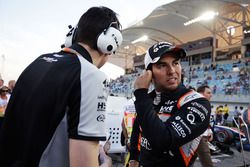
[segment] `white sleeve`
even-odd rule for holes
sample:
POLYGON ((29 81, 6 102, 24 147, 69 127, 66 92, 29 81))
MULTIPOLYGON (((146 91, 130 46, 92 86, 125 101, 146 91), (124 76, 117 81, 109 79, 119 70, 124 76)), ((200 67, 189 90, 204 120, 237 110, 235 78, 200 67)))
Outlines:
POLYGON ((81 97, 80 108, 79 123, 77 128, 77 132, 79 136, 83 136, 93 138, 101 138, 101 140, 105 140, 106 139, 106 135, 105 131, 106 127, 105 124, 106 112, 106 108, 107 96, 108 96, 105 85, 106 83, 106 78, 105 74, 98 69, 93 65, 83 60, 83 64, 84 68, 81 73, 81 78, 80 76, 81 84, 81 97))

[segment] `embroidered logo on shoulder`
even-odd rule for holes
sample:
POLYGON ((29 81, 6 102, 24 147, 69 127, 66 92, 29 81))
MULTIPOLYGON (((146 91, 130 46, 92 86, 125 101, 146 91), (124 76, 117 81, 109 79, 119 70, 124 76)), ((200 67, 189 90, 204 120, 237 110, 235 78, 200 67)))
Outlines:
POLYGON ((184 103, 190 101, 201 97, 201 95, 200 94, 195 92, 196 93, 193 93, 185 97, 183 100, 184 103))
POLYGON ((203 97, 202 95, 197 92, 193 91, 192 91, 190 92, 189 92, 183 96, 182 96, 178 102, 178 106, 177 104, 178 108, 179 108, 185 104, 193 100, 203 97))
POLYGON ((64 57, 64 55, 54 54, 53 55, 54 57, 58 57, 59 58, 64 57))
POLYGON ((54 58, 48 57, 43 57, 40 59, 42 59, 49 63, 57 62, 58 60, 54 58))

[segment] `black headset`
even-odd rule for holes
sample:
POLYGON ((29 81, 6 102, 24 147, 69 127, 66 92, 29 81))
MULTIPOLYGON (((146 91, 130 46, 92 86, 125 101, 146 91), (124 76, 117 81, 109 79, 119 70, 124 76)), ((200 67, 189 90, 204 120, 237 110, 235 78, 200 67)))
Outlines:
MULTIPOLYGON (((109 27, 105 29, 98 35, 97 40, 97 47, 99 51, 105 54, 110 54, 114 53, 121 44, 123 39, 121 32, 117 29, 113 27, 110 27, 114 24, 117 24, 117 22, 112 22, 109 26, 109 27)), ((65 43, 60 47, 69 47, 73 44, 74 44, 76 40, 76 36, 78 27, 76 25, 75 27, 69 26, 70 31, 66 34, 66 36, 65 43)))

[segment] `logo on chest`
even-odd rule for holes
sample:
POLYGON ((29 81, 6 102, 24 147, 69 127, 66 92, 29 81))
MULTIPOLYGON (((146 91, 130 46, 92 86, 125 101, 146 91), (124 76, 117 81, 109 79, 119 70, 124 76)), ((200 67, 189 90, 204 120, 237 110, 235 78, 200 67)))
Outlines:
POLYGON ((165 102, 163 106, 161 106, 159 113, 172 113, 172 111, 177 102, 178 101, 176 101, 169 100, 165 102))
POLYGON ((177 101, 169 100, 165 102, 160 108, 158 114, 159 118, 164 122, 169 119, 169 118, 173 113, 175 109, 174 109, 176 105, 177 101))
POLYGON ((173 105, 169 106, 162 106, 160 109, 159 113, 171 113, 174 107, 173 105))

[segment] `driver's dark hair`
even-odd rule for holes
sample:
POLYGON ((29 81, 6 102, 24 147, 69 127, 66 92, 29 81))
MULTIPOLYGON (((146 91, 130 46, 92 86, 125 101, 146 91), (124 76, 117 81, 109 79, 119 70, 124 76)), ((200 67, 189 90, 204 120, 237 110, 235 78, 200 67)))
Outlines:
POLYGON ((102 7, 93 7, 83 14, 80 19, 77 26, 78 26, 76 37, 76 42, 80 42, 84 43, 88 45, 92 48, 96 50, 97 50, 97 39, 100 34, 106 29, 109 27, 112 22, 116 22, 116 24, 112 24, 111 26, 117 29, 121 29, 121 25, 117 17, 117 14, 112 10, 106 7, 100 6, 102 7))
POLYGON ((197 88, 197 90, 198 93, 203 93, 207 87, 209 89, 211 88, 207 85, 203 85, 197 88))

